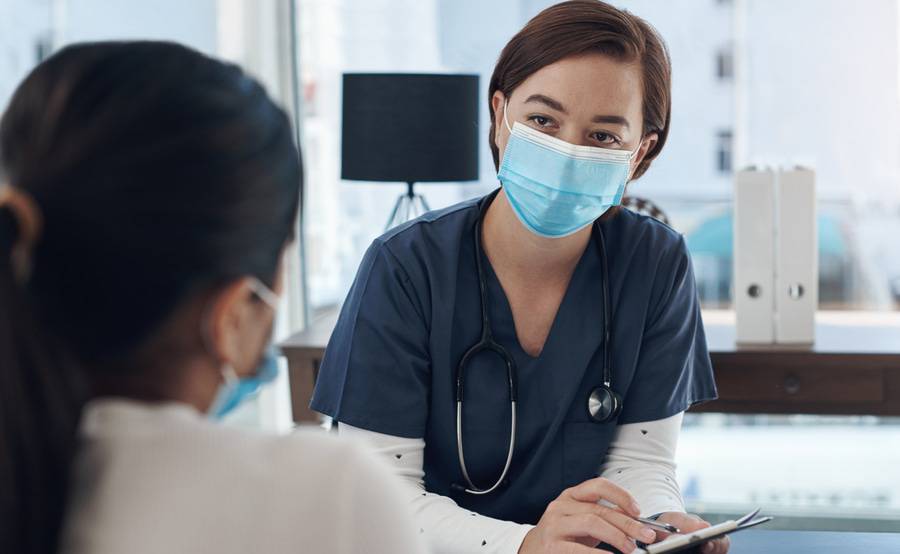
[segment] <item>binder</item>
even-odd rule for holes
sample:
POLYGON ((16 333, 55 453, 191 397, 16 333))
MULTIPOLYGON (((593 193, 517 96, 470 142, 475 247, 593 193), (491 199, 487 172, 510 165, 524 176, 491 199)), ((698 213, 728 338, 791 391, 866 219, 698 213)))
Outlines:
POLYGON ((772 344, 775 339, 774 308, 775 219, 776 175, 772 169, 752 167, 738 172, 735 177, 733 257, 734 261, 734 301, 736 313, 736 337, 738 343, 755 344, 772 344))
POLYGON ((778 343, 810 344, 814 342, 815 328, 815 313, 818 302, 818 259, 815 175, 811 169, 794 168, 780 171, 777 182, 776 212, 777 216, 775 257, 775 338, 778 343))

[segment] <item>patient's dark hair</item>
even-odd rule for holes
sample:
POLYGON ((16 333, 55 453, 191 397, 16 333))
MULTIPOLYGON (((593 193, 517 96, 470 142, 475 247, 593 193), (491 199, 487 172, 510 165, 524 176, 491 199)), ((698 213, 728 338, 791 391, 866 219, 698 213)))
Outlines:
POLYGON ((58 545, 80 413, 87 395, 87 370, 100 367, 129 372, 132 358, 184 301, 198 293, 245 276, 254 276, 272 286, 284 246, 293 237, 299 205, 302 170, 288 118, 258 83, 235 66, 215 60, 180 45, 158 42, 80 44, 65 48, 34 69, 16 91, 0 123, 0 152, 4 181, 31 197, 43 218, 42 232, 31 250, 32 270, 27 280, 18 278, 11 252, 22 244, 22 219, 10 205, 0 205, 0 553, 54 552, 58 545))

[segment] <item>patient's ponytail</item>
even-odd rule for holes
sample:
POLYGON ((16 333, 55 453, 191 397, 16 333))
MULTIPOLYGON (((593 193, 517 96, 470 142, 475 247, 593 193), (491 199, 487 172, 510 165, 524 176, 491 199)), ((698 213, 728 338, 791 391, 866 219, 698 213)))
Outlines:
MULTIPOLYGON (((0 491, 0 552, 53 552, 63 510, 69 463, 73 455, 78 417, 83 401, 82 381, 73 361, 55 347, 40 328, 32 311, 24 283, 27 271, 28 253, 23 228, 27 215, 15 211, 26 209, 12 202, 0 200, 0 491)), ((13 193, 0 191, 0 199, 13 193)))
POLYGON ((16 91, 0 123, 0 554, 54 553, 59 546, 80 415, 93 383, 109 378, 125 379, 171 361, 164 352, 149 362, 144 349, 184 302, 228 281, 252 275, 272 287, 282 253, 297 224, 302 169, 288 118, 257 82, 235 67, 176 44, 159 42, 73 44, 36 67, 16 91))

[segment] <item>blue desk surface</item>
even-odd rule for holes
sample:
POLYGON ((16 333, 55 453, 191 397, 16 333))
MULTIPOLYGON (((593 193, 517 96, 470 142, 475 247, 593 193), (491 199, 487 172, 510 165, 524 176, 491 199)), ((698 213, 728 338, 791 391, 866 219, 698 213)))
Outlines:
POLYGON ((729 554, 837 554, 875 553, 895 554, 900 553, 900 534, 886 533, 817 532, 801 531, 782 531, 748 530, 731 535, 732 545, 729 554))

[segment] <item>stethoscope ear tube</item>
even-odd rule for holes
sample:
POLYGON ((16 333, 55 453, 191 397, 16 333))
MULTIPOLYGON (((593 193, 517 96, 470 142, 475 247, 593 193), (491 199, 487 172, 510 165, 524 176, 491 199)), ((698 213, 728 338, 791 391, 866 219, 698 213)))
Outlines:
POLYGON ((467 486, 454 485, 452 488, 459 490, 460 489, 470 494, 477 495, 485 495, 491 493, 503 485, 507 482, 507 477, 511 464, 515 445, 516 429, 516 410, 517 402, 514 400, 510 402, 511 413, 510 434, 508 451, 505 463, 501 474, 493 485, 486 489, 481 489, 475 485, 469 476, 465 459, 462 438, 462 412, 463 406, 461 401, 457 402, 456 413, 457 442, 459 462, 461 470, 467 486))
MULTIPOLYGON (((507 483, 516 441, 517 414, 517 370, 514 360, 502 345, 494 341, 488 311, 488 294, 482 259, 481 232, 485 213, 499 190, 483 201, 475 227, 474 245, 481 306, 482 330, 480 340, 464 354, 456 369, 456 429, 459 464, 465 485, 453 484, 450 489, 476 495, 487 495, 507 483), (468 364, 474 356, 488 350, 496 354, 506 363, 510 401, 510 435, 506 460, 499 478, 488 488, 482 489, 474 484, 469 474, 464 455, 462 421, 465 375, 468 364)), ((615 420, 621 411, 623 403, 621 397, 611 389, 611 368, 610 357, 612 315, 609 289, 610 285, 605 242, 600 225, 595 225, 603 273, 603 331, 602 335, 603 363, 603 385, 593 389, 587 400, 588 417, 596 423, 607 423, 615 420)))
POLYGON ((517 420, 517 369, 514 361, 506 349, 494 342, 489 333, 482 336, 482 340, 467 351, 463 357, 457 369, 456 384, 456 424, 457 446, 460 468, 467 487, 458 487, 470 494, 483 495, 494 491, 506 482, 515 447, 517 420), (486 489, 482 489, 476 486, 470 477, 465 460, 463 442, 462 419, 464 396, 465 371, 469 362, 475 355, 485 351, 491 351, 498 355, 504 362, 506 366, 510 399, 510 435, 506 460, 500 476, 492 486, 486 489))

